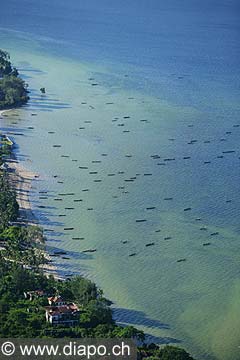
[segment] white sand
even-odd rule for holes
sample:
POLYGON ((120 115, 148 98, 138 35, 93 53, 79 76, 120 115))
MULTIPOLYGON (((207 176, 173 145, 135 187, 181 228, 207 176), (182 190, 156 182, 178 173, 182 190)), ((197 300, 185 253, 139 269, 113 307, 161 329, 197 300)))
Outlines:
POLYGON ((17 194, 17 200, 19 204, 20 209, 20 213, 21 219, 29 224, 36 224, 36 219, 35 219, 31 209, 31 204, 29 199, 29 195, 32 187, 32 181, 37 175, 22 167, 15 159, 11 161, 7 162, 8 168, 9 166, 10 177, 17 194))
POLYGON ((2 117, 2 115, 6 112, 11 110, 12 109, 5 110, 7 109, 3 110, 0 110, 0 117, 2 117))
MULTIPOLYGON (((19 222, 25 223, 28 225, 37 225, 37 221, 33 214, 29 197, 32 187, 32 181, 38 177, 38 175, 30 171, 25 168, 16 160, 11 160, 7 162, 7 164, 9 169, 10 179, 14 188, 16 189, 17 199, 19 206, 20 217, 19 222)), ((52 275, 58 279, 63 279, 57 274, 57 270, 56 266, 50 263, 48 263, 41 266, 46 276, 52 275)), ((0 110, 0 120, 4 113, 11 110, 11 109, 7 110, 0 110)), ((45 253, 45 257, 49 262, 51 259, 48 253, 45 253)))

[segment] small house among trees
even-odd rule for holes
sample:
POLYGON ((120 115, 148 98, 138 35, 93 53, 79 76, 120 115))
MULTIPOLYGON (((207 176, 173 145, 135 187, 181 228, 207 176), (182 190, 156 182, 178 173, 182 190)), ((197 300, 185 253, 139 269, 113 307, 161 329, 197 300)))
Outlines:
MULTIPOLYGON (((46 321, 53 325, 75 326, 79 323, 79 318, 80 312, 78 306, 74 303, 70 303, 68 304, 64 302, 64 304, 60 305, 49 306, 45 307, 46 313, 46 321)), ((56 303, 58 304, 63 303, 62 298, 61 301, 56 303)))

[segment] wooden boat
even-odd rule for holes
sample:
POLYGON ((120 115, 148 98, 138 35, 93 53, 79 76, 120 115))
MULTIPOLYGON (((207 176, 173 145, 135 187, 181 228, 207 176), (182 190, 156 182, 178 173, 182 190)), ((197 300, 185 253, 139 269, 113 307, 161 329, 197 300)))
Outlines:
POLYGON ((148 243, 144 246, 148 247, 153 246, 156 244, 153 242, 152 243, 148 243))

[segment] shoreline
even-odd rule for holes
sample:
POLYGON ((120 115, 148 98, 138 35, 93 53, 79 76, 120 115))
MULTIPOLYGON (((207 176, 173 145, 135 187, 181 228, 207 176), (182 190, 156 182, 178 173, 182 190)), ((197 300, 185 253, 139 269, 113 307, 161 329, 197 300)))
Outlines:
POLYGON ((5 110, 0 110, 0 117, 2 117, 4 113, 10 110, 13 110, 11 109, 3 109, 5 110))
MULTIPOLYGON (((29 195, 31 191, 32 187, 32 182, 40 176, 37 174, 32 172, 24 167, 17 160, 7 161, 10 177, 14 183, 14 187, 17 195, 17 201, 19 205, 19 224, 29 226, 37 226, 39 225, 38 221, 33 212, 29 195)), ((58 274, 58 270, 56 266, 52 262, 50 255, 45 248, 44 252, 44 256, 47 262, 47 263, 39 266, 43 271, 46 276, 53 275, 55 279, 64 280, 64 278, 58 274)))
MULTIPOLYGON (((29 195, 31 191, 32 187, 32 182, 38 178, 39 174, 32 172, 23 166, 17 159, 13 148, 12 158, 5 161, 8 167, 8 172, 12 185, 16 192, 17 201, 19 205, 19 220, 15 223, 19 225, 30 226, 39 226, 38 221, 32 210, 31 202, 29 195)), ((57 267, 53 264, 49 253, 45 248, 44 253, 47 263, 40 266, 44 273, 47 277, 51 275, 58 280, 65 280, 65 278, 59 275, 57 267)), ((4 115, 4 113, 14 109, 6 109, 4 110, 0 110, 0 120, 4 115)))
MULTIPOLYGON (((8 173, 14 189, 15 189, 17 197, 17 201, 19 205, 20 217, 20 221, 29 225, 37 225, 37 220, 34 215, 32 211, 31 204, 29 198, 29 194, 31 190, 32 186, 32 181, 39 176, 30 171, 21 165, 17 159, 13 148, 11 157, 5 161, 8 167, 8 173)), ((14 109, 8 109, 6 110, 0 110, 0 120, 5 112, 13 110, 14 109)))
POLYGON ((4 113, 7 112, 16 110, 20 109, 21 105, 17 107, 16 107, 1 109, 0 110, 0 120, 3 115, 4 117, 4 113))

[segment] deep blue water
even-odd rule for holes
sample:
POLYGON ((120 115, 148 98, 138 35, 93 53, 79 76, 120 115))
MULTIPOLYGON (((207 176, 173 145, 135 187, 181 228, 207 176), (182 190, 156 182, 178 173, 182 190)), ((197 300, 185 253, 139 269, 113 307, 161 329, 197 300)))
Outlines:
MULTIPOLYGON (((28 146, 25 139, 17 139, 22 150, 31 155, 35 166, 50 174, 59 171, 66 177, 67 186, 78 189, 79 171, 77 175, 71 164, 65 165, 53 152, 46 165, 44 154, 48 145, 47 131, 59 126, 56 143, 71 144, 72 156, 84 154, 84 148, 93 142, 93 149, 89 146, 89 163, 92 156, 97 156, 93 139, 97 136, 110 147, 109 164, 103 165, 102 171, 107 172, 112 164, 125 167, 126 161, 116 155, 133 151, 137 159, 128 169, 133 175, 140 167, 149 169, 157 174, 150 183, 142 181, 119 208, 119 203, 104 199, 102 192, 95 189, 93 198, 97 206, 108 205, 92 219, 87 213, 86 219, 81 218, 81 225, 99 250, 92 265, 93 274, 99 273, 107 290, 117 271, 120 279, 113 284, 112 288, 116 288, 116 300, 126 298, 135 310, 119 309, 119 319, 125 323, 129 321, 140 326, 148 322, 133 305, 138 304, 161 331, 161 321, 169 323, 174 336, 198 355, 206 353, 206 359, 226 359, 219 355, 223 348, 230 349, 238 342, 239 334, 232 325, 239 329, 239 303, 239 290, 234 290, 239 278, 239 257, 236 250, 239 246, 239 131, 234 125, 239 124, 240 71, 240 5, 239 1, 149 0, 116 1, 112 0, 49 0, 33 1, 1 0, 0 29, 15 31, 23 54, 26 36, 26 52, 30 51, 28 39, 36 39, 37 46, 31 50, 35 55, 38 46, 41 60, 45 53, 48 64, 37 64, 39 70, 44 69, 46 86, 50 88, 55 79, 64 84, 58 77, 59 64, 54 68, 54 56, 50 62, 47 55, 52 54, 57 57, 70 60, 64 63, 63 71, 72 66, 74 75, 78 73, 76 63, 71 63, 71 59, 88 64, 94 63, 107 70, 94 74, 108 92, 98 93, 98 97, 86 87, 87 81, 84 77, 79 80, 79 89, 74 81, 63 90, 54 88, 54 96, 61 97, 61 101, 71 104, 69 112, 41 113, 41 106, 48 106, 35 101, 33 96, 29 107, 38 113, 35 125, 35 134, 28 135, 28 146), (149 201, 153 202, 169 195, 175 197, 172 205, 159 202, 160 216, 152 214, 152 220, 160 223, 167 235, 174 233, 171 245, 160 242, 161 246, 156 252, 140 255, 131 264, 120 244, 122 235, 130 238, 138 250, 149 234, 149 229, 135 232, 128 223, 138 209, 149 201), (138 121, 143 112, 151 120, 149 129, 145 132, 137 132, 140 124, 134 122, 131 129, 132 143, 104 123, 117 114, 126 115, 123 111, 131 111, 134 121, 138 121), (120 108, 109 110, 101 106, 108 96, 115 95, 115 86, 128 90, 140 90, 136 109, 127 103, 125 108, 119 95, 120 108), (203 217, 205 225, 221 229, 221 235, 207 255, 198 244, 206 240, 194 223, 197 216, 203 217), (165 171, 154 168, 150 155, 159 151, 165 157, 177 157, 176 165, 167 167, 165 171), (95 125, 79 143, 75 134, 80 117, 89 116, 95 125), (88 92, 88 101, 96 105, 97 113, 81 110, 80 99, 85 86, 88 92), (148 110, 140 105, 139 97, 154 95, 148 110), (177 267, 175 259, 180 254, 189 260, 185 265, 188 270, 177 267), (182 217, 182 209, 190 204, 194 206, 192 218, 182 217), (236 150, 235 155, 226 155, 223 160, 217 160, 217 156, 224 150, 236 150), (168 110, 156 105, 158 100, 168 100, 168 110), (192 155, 191 162, 183 164, 182 156, 192 155), (42 146, 41 155, 35 145, 37 139, 42 146), (194 138, 198 140, 194 147, 187 142, 194 138), (176 137, 176 143, 168 142, 169 137, 176 137), (207 159, 212 161, 211 167, 204 164, 207 159), (210 145, 203 144, 207 140, 212 140, 210 145), (231 205, 225 205, 228 199, 232 200, 231 205), (226 136, 227 142, 218 141, 226 136), (194 122, 193 130, 187 126, 194 122), (65 116, 70 116, 67 126, 65 116), (101 120, 98 124, 98 108, 101 120)), ((50 178, 39 183, 55 190, 56 185, 50 178)), ((30 74, 30 83, 39 88, 37 80, 31 72, 26 71, 23 75, 30 74)), ((71 248, 71 243, 65 234, 59 245, 71 248)), ((70 216, 68 220, 79 226, 77 213, 70 216)), ((21 124, 27 127, 29 119, 25 113, 21 124)), ((106 182, 109 194, 116 189, 106 182)), ((75 268, 85 265, 78 260, 74 262, 75 268)), ((235 360, 235 354, 229 353, 229 360, 235 360)), ((69 262, 66 267, 73 270, 73 263, 69 262)), ((88 184, 90 178, 80 180, 88 184)), ((80 255, 74 247, 75 255, 80 255)))
POLYGON ((0 26, 33 34, 38 37, 48 38, 49 42, 44 41, 44 47, 60 55, 73 56, 84 61, 92 60, 100 64, 111 63, 115 68, 121 65, 132 65, 137 72, 138 86, 144 86, 144 81, 148 80, 148 90, 157 93, 161 87, 161 96, 171 97, 178 101, 194 104, 198 106, 211 106, 212 96, 227 97, 235 100, 239 86, 240 22, 239 23, 240 3, 236 0, 206 0, 202 1, 190 0, 181 1, 175 0, 164 1, 152 0, 113 1, 109 0, 71 0, 67 2, 63 0, 53 1, 46 0, 38 1, 23 0, 20 4, 17 0, 1 0, 0 26))

